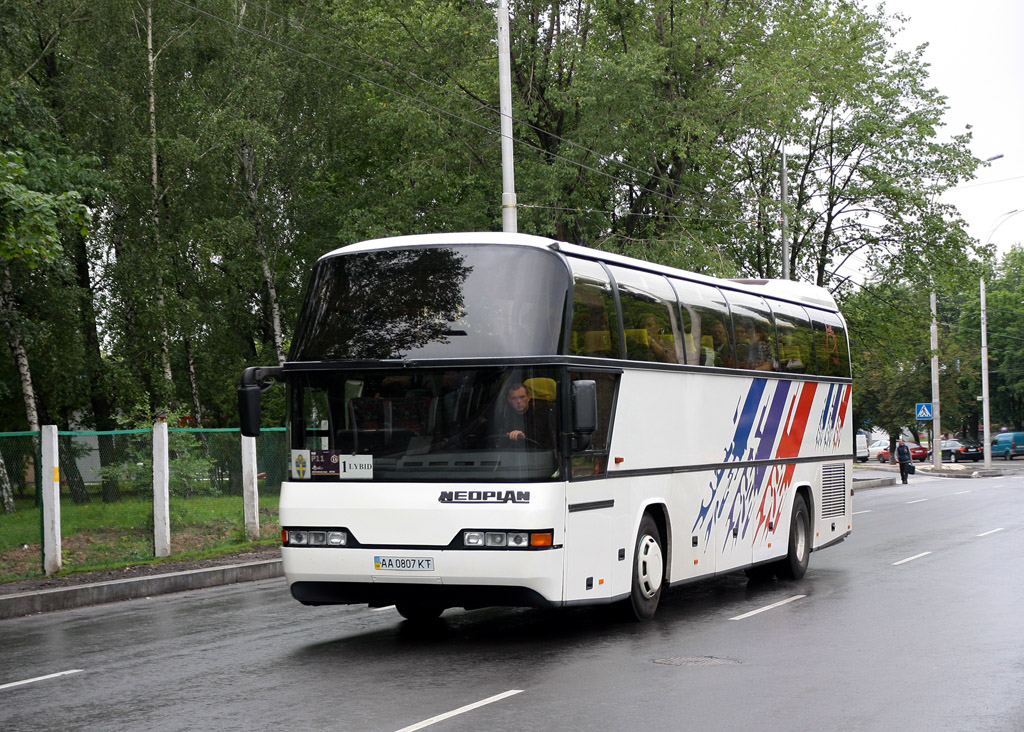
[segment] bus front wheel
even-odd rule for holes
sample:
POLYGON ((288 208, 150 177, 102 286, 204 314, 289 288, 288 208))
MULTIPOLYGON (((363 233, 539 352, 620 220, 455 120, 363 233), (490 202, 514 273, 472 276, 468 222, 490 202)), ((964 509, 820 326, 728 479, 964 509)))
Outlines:
POLYGON ((625 609, 627 617, 637 620, 645 620, 653 617, 659 604, 664 576, 664 555, 660 533, 657 524, 649 513, 645 513, 640 523, 635 546, 630 598, 625 609))
POLYGON ((788 556, 780 561, 778 567, 779 575, 789 579, 797 580, 804 576, 809 562, 810 534, 810 526, 807 506, 803 495, 798 493, 795 497, 792 512, 788 552, 788 556))

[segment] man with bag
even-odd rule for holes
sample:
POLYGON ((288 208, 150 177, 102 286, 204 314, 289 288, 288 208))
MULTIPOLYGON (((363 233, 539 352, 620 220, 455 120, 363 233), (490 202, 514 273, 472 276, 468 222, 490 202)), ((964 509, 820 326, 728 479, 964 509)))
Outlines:
POLYGON ((906 444, 904 439, 900 437, 896 451, 896 458, 899 466, 901 479, 903 484, 907 484, 909 473, 913 470, 912 457, 910 449, 906 444))

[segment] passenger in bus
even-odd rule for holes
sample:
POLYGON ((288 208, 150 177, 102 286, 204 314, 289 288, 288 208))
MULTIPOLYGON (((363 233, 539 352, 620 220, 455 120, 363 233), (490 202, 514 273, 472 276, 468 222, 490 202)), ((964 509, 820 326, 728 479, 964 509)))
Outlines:
POLYGON ((702 339, 702 356, 701 365, 724 367, 730 367, 734 364, 727 330, 723 322, 719 320, 712 320, 710 328, 710 333, 702 339), (710 342, 705 345, 704 338, 708 338, 710 342))
POLYGON ((749 347, 750 361, 747 367, 758 370, 765 370, 769 371, 774 370, 775 366, 771 348, 769 344, 768 334, 764 331, 759 329, 755 329, 754 334, 749 347))
POLYGON ((499 418, 500 422, 496 431, 499 444, 510 442, 519 446, 552 449, 555 442, 549 404, 544 400, 533 399, 524 383, 517 382, 508 389, 506 397, 506 404, 499 418))
POLYGON ((657 319, 653 314, 649 313, 644 315, 644 329, 647 333, 648 357, 646 360, 670 363, 678 363, 678 356, 673 348, 668 347, 662 337, 662 328, 657 319))

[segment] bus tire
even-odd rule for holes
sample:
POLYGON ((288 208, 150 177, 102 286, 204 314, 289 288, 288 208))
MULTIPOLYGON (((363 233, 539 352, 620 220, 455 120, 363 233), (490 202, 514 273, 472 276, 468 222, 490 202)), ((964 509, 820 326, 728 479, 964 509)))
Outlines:
POLYGON ((793 504, 787 557, 780 561, 777 569, 780 576, 788 579, 797 580, 803 577, 806 572, 809 561, 810 537, 810 523, 806 502, 802 494, 797 493, 793 504))
POLYGON ((395 605, 396 609, 400 615, 411 622, 427 622, 437 620, 445 609, 441 606, 411 602, 400 602, 395 605))
POLYGON ((649 513, 645 513, 640 523, 635 544, 630 597, 624 608, 627 618, 639 621, 650 619, 654 615, 660 600, 664 576, 664 555, 660 533, 657 524, 649 513))

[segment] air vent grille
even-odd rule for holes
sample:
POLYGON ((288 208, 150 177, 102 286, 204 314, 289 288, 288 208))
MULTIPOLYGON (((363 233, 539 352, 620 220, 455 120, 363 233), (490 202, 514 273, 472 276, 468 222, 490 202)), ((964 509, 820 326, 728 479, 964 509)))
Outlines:
POLYGON ((822 499, 821 514, 822 518, 830 518, 844 515, 846 511, 846 472, 848 463, 835 463, 822 465, 822 499))

